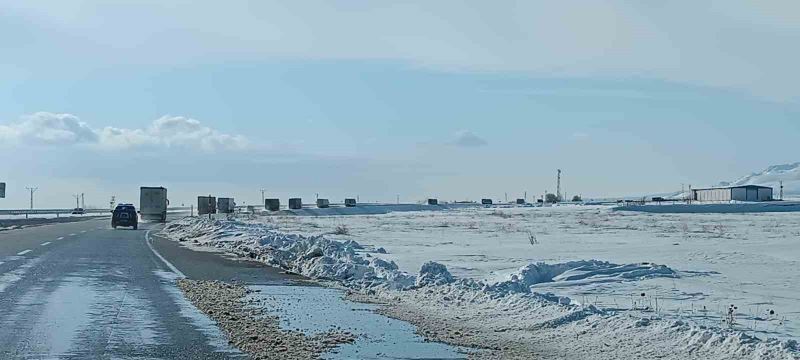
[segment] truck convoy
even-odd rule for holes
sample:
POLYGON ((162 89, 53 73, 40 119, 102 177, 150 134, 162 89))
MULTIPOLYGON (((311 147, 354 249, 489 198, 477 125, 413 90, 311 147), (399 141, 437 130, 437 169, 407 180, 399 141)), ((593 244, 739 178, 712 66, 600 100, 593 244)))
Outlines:
POLYGON ((168 201, 167 196, 167 189, 163 187, 140 187, 140 194, 139 213, 142 220, 154 220, 162 222, 166 221, 168 201))

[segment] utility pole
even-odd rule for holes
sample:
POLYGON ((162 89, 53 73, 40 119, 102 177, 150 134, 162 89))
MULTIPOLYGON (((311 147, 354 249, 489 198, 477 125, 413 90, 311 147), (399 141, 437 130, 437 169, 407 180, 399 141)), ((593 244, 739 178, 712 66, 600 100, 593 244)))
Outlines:
POLYGON ((113 210, 115 205, 115 197, 113 194, 110 199, 110 209, 113 210))
POLYGON ((507 192, 503 194, 505 194, 505 202, 508 203, 508 197, 507 192))
POLYGON ((557 184, 556 201, 558 202, 562 200, 561 197, 561 169, 558 169, 557 172, 557 184))
POLYGON ((524 194, 524 200, 527 204, 527 191, 525 191, 524 194))
POLYGON ((784 188, 783 181, 780 181, 780 200, 784 200, 783 199, 784 188))
POLYGON ((266 189, 262 189, 264 188, 260 189, 261 195, 261 200, 262 198, 261 204, 264 205, 265 203, 265 193, 266 189))
POLYGON ((38 189, 38 187, 26 187, 26 189, 30 191, 30 209, 33 209, 34 207, 34 194, 38 189))
POLYGON ((399 204, 400 202, 400 197, 398 194, 396 197, 396 203, 399 204))
POLYGON ((81 205, 80 207, 85 209, 85 202, 84 193, 81 193, 81 205))
POLYGON ((79 208, 80 206, 79 202, 81 197, 81 195, 79 194, 73 194, 74 199, 75 197, 76 203, 76 208, 79 208))

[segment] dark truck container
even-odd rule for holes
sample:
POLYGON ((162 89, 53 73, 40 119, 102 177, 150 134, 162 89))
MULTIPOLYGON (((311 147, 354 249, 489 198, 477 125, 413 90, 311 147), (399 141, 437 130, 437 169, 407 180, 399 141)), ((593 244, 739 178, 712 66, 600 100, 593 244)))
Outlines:
POLYGON ((301 198, 290 198, 289 201, 288 205, 289 209, 302 209, 302 202, 301 198))
POLYGON ((265 199, 265 209, 269 211, 279 211, 280 209, 280 200, 278 199, 273 198, 271 199, 265 199))
POLYGON ((216 197, 210 196, 198 196, 198 215, 212 214, 216 214, 216 197))

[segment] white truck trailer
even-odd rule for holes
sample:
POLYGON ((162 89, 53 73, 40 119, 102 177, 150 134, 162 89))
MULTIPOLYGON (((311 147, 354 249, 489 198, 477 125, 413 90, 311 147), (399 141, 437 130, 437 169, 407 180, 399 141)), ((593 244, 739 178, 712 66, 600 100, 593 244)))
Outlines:
POLYGON ((168 201, 167 196, 167 189, 163 187, 140 187, 140 195, 139 212, 142 220, 154 220, 162 222, 166 221, 168 201))

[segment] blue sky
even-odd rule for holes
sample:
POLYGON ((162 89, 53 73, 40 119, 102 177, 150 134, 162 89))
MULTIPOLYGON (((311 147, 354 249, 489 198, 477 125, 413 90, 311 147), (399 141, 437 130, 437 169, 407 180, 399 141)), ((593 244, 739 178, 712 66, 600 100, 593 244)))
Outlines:
POLYGON ((592 197, 673 191, 682 183, 704 185, 735 178, 773 164, 798 161, 797 141, 800 131, 796 62, 800 63, 800 50, 788 45, 800 39, 797 2, 771 2, 768 8, 755 2, 671 2, 667 4, 511 2, 407 2, 400 4, 353 2, 292 3, 232 1, 224 6, 149 2, 125 3, 33 1, 0 6, 0 44, 5 51, 0 66, 0 162, 0 181, 8 182, 8 198, 1 200, 0 207, 26 206, 25 185, 39 185, 40 206, 69 206, 72 193, 87 192, 87 202, 101 206, 112 193, 123 199, 135 198, 137 186, 162 184, 169 187, 174 203, 190 202, 197 193, 232 195, 244 201, 258 201, 260 187, 281 198, 297 195, 312 199, 315 193, 334 199, 358 195, 364 200, 391 201, 399 194, 406 202, 433 196, 448 199, 510 198, 554 189, 555 168, 563 168, 566 191, 592 197))

